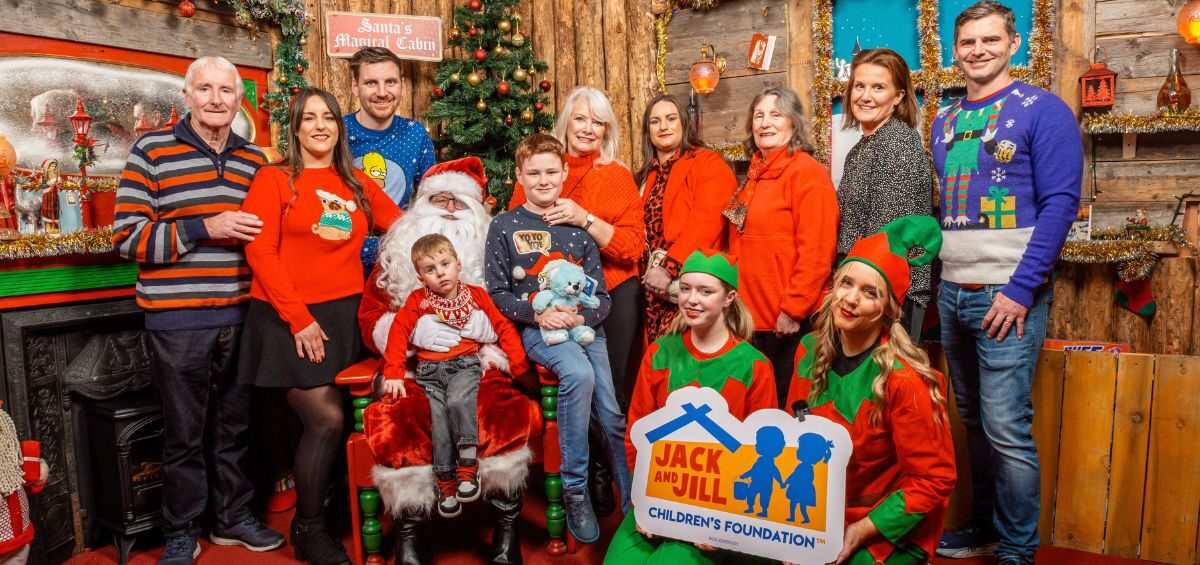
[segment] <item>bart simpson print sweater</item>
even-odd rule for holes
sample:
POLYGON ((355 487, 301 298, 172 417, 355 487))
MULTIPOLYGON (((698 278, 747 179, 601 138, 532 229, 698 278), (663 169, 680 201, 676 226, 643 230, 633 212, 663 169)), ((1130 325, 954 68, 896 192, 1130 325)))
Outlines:
POLYGON ((955 283, 1004 285, 1001 291, 1009 298, 1029 308, 1038 287, 1047 281, 1078 210, 1083 164, 1082 148, 1078 126, 1069 107, 1058 96, 1040 88, 1018 81, 981 100, 962 99, 941 110, 933 123, 931 149, 941 187, 940 218, 943 225, 942 278, 955 283))

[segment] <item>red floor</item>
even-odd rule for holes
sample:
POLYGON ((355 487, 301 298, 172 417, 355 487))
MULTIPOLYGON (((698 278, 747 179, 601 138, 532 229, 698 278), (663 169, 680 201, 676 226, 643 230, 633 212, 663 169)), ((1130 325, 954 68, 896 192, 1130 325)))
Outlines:
MULTIPOLYGON (((463 515, 452 522, 439 521, 435 530, 436 564, 470 564, 487 562, 491 531, 485 506, 478 502, 471 505, 463 515)), ((621 520, 617 513, 601 521, 605 535, 598 544, 580 545, 577 553, 556 558, 551 557, 544 551, 548 538, 544 529, 544 498, 529 493, 522 516, 523 554, 526 563, 532 565, 600 563, 610 538, 621 520)), ((197 560, 197 565, 265 565, 295 563, 290 545, 269 553, 251 553, 241 548, 214 546, 206 540, 201 540, 202 552, 197 560)), ((1046 546, 1039 552, 1037 562, 1058 565, 1138 565, 1152 562, 1115 558, 1046 546)), ((108 564, 117 562, 116 550, 111 544, 79 555, 67 561, 68 565, 108 564)), ((134 546, 129 562, 133 565, 153 565, 162 551, 162 546, 150 547, 153 542, 148 535, 146 541, 134 546)), ((994 562, 989 557, 963 560, 934 559, 934 563, 941 565, 989 565, 994 562)), ((266 515, 267 525, 285 532, 290 523, 291 513, 266 515)), ((530 485, 541 485, 540 476, 531 477, 530 485)))

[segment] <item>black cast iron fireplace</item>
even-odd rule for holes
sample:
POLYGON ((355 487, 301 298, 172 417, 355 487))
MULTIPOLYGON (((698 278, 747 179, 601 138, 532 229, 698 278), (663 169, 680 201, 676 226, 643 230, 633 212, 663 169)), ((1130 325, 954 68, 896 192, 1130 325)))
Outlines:
POLYGON ((3 380, 0 395, 22 438, 39 440, 51 473, 45 490, 30 499, 36 533, 29 562, 36 565, 60 563, 100 539, 100 523, 124 536, 154 527, 159 517, 157 464, 161 459, 161 418, 156 398, 150 394, 150 353, 144 330, 143 312, 129 299, 0 312, 0 328, 4 344, 2 354, 3 380))

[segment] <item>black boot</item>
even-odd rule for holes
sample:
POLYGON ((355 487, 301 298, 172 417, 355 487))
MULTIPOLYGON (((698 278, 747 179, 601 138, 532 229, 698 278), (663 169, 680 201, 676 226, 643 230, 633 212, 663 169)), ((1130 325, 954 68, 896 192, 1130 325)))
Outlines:
POLYGON ((304 518, 296 517, 293 521, 291 527, 291 544, 294 550, 296 559, 316 565, 348 565, 350 560, 343 546, 328 533, 324 517, 319 516, 315 518, 304 518))
POLYGON ((522 501, 519 494, 509 498, 502 494, 488 496, 488 501, 495 510, 495 521, 492 545, 492 556, 490 561, 491 565, 519 565, 523 562, 522 558, 519 531, 519 517, 522 506, 522 501))
POLYGON ((395 565, 419 565, 432 562, 429 553, 428 535, 422 535, 422 527, 427 523, 428 519, 411 516, 404 516, 396 521, 395 565))
POLYGON ((616 505, 611 473, 608 468, 606 459, 601 456, 592 458, 589 470, 588 486, 593 509, 597 517, 607 517, 614 512, 616 505))

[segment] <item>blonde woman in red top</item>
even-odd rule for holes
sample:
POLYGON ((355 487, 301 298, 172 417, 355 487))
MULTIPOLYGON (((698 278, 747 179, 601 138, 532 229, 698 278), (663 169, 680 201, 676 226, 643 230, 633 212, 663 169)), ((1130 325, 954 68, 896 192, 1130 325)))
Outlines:
POLYGON ((691 253, 700 248, 718 248, 723 245, 726 221, 720 213, 737 186, 736 177, 721 155, 705 147, 676 97, 660 93, 646 107, 642 123, 642 167, 633 175, 641 190, 647 241, 647 249, 641 267, 645 305, 644 344, 649 345, 663 335, 679 310, 675 304, 680 268, 691 253))
POLYGON ((257 386, 281 389, 304 426, 293 468, 298 499, 290 537, 297 559, 321 565, 350 563, 342 544, 327 533, 321 510, 342 435, 343 413, 341 391, 332 385, 335 374, 356 360, 362 347, 356 317, 364 282, 359 252, 369 227, 385 232, 401 211, 371 179, 353 167, 338 103, 326 90, 305 87, 293 99, 289 109, 288 153, 283 165, 259 169, 241 208, 263 221, 262 233, 246 246, 246 256, 252 271, 251 300, 243 332, 238 377, 257 386))
MULTIPOLYGON (((645 250, 645 234, 641 200, 632 175, 625 166, 615 161, 620 135, 615 115, 605 94, 594 88, 580 86, 571 91, 565 101, 552 132, 567 148, 567 177, 557 203, 546 215, 546 221, 552 225, 574 225, 586 230, 600 249, 604 277, 612 302, 612 309, 603 324, 607 339, 614 386, 621 406, 627 406, 625 378, 639 323, 639 303, 638 264, 645 250)), ((524 191, 517 186, 509 210, 525 203, 524 191)))
POLYGON ((819 305, 819 298, 828 285, 836 244, 839 216, 836 193, 827 169, 812 157, 802 106, 795 92, 788 87, 776 86, 765 89, 751 101, 747 117, 745 147, 752 160, 746 179, 729 202, 724 213, 728 220, 728 251, 741 259, 743 288, 742 297, 750 309, 755 323, 755 344, 771 361, 775 371, 778 397, 781 404, 785 400, 797 345, 804 334, 801 330, 819 305))

